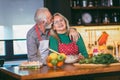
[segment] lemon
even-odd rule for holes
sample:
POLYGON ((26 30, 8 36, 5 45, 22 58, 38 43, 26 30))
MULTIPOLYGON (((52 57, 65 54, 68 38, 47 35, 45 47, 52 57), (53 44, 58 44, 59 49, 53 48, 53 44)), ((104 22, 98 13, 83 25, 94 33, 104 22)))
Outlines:
POLYGON ((48 55, 52 58, 50 59, 57 59, 58 55, 57 53, 50 53, 50 55, 48 55))

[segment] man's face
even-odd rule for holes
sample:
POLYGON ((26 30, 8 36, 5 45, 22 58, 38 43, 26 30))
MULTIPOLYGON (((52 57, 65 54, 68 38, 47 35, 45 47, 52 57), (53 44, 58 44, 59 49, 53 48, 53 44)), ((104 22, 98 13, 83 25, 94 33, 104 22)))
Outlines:
POLYGON ((45 12, 47 19, 47 25, 49 25, 50 24, 52 20, 52 16, 50 12, 48 11, 45 12))
POLYGON ((45 12, 45 13, 47 21, 45 25, 46 29, 50 29, 51 27, 52 20, 52 16, 50 12, 48 11, 45 12))
MULTIPOLYGON (((45 11, 44 14, 45 16, 46 14, 46 21, 41 21, 43 22, 39 21, 38 20, 37 24, 40 25, 42 24, 44 27, 49 28, 51 27, 52 17, 51 13, 49 11, 45 11)), ((38 11, 37 14, 38 17, 41 13, 41 11, 38 11)))

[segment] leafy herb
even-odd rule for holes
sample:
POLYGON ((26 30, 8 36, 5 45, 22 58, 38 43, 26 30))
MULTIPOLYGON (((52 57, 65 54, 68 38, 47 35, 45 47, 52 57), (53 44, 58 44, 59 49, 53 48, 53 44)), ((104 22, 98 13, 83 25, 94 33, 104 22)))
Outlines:
POLYGON ((78 62, 81 64, 87 64, 91 63, 96 64, 109 64, 118 62, 118 60, 114 58, 111 54, 107 53, 107 54, 102 53, 97 55, 96 55, 91 58, 89 58, 83 59, 78 62))

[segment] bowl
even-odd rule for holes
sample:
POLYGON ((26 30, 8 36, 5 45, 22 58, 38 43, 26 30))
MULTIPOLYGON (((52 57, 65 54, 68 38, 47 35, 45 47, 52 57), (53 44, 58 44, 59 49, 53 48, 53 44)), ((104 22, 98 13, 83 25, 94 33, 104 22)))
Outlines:
POLYGON ((52 69, 60 68, 64 65, 65 57, 61 54, 54 54, 56 53, 48 55, 47 60, 46 58, 46 63, 49 68, 54 68, 52 69))
POLYGON ((65 63, 74 63, 78 61, 78 55, 67 55, 65 61, 65 63))

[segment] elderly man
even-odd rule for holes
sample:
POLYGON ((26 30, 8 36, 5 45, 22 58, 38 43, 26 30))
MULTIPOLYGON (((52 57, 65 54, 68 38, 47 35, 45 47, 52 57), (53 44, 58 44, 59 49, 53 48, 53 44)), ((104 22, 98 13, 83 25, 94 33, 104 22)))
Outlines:
MULTIPOLYGON (((52 19, 52 16, 50 12, 47 8, 41 8, 37 9, 37 10, 35 14, 34 19, 36 23, 28 32, 27 35, 27 43, 28 59, 30 61, 39 61, 43 63, 44 64, 46 64, 46 57, 48 56, 49 52, 48 47, 49 49, 49 35, 50 35, 49 31, 51 26, 52 21, 51 17, 52 19)), ((69 32, 70 38, 72 34, 73 39, 76 40, 78 39, 79 35, 77 31, 71 28, 70 31, 70 34, 69 32)))

